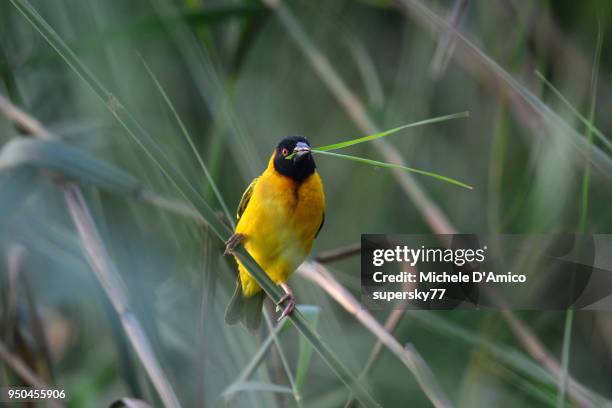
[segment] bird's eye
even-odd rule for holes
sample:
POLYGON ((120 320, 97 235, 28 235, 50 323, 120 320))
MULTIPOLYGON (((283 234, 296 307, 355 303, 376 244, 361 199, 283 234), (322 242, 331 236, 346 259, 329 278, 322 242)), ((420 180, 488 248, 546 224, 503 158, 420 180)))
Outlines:
POLYGON ((283 148, 281 151, 281 153, 283 156, 287 156, 288 154, 288 150, 287 148, 283 148))

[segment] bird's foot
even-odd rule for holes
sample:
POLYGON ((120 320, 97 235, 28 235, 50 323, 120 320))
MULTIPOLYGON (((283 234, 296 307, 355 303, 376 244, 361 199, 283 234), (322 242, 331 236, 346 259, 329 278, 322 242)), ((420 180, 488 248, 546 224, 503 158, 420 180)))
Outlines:
POLYGON ((280 321, 291 313, 295 308, 296 304, 294 296, 292 290, 284 283, 282 283, 281 286, 286 293, 276 304, 276 309, 277 313, 281 308, 282 303, 286 303, 285 307, 277 321, 280 321))
POLYGON ((245 237, 244 234, 238 233, 234 233, 228 240, 226 243, 226 247, 224 253, 226 255, 233 255, 234 249, 238 247, 244 240, 245 237))

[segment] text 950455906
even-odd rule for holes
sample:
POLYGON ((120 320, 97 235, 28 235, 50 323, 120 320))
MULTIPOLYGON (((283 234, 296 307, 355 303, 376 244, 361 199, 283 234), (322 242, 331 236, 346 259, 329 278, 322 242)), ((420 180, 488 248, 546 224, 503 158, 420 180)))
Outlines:
POLYGON ((0 389, 0 402, 9 402, 14 401, 25 402, 29 402, 41 400, 66 400, 67 395, 64 389, 50 389, 19 387, 4 387, 0 389))

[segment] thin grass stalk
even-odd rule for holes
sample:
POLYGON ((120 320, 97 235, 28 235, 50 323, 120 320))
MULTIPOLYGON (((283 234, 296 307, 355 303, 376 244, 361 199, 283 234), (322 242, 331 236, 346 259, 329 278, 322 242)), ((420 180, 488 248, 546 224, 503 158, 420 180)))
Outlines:
MULTIPOLYGON (((293 375, 284 350, 278 338, 277 333, 267 312, 267 310, 264 310, 264 319, 269 330, 271 334, 275 345, 279 353, 282 365, 285 372, 289 381, 291 388, 293 391, 293 396, 298 407, 303 407, 301 396, 298 391, 295 380, 293 375)), ((281 321, 279 325, 283 323, 281 321)))
POLYGON ((209 321, 214 314, 215 308, 214 300, 215 286, 212 271, 218 270, 217 266, 215 242, 204 227, 201 232, 203 242, 202 261, 202 269, 207 276, 200 281, 199 317, 197 324, 197 380, 200 390, 197 394, 197 406, 205 406, 206 381, 209 374, 206 370, 206 364, 209 359, 209 354, 207 348, 206 327, 209 321))
POLYGON ((17 317, 19 293, 19 280, 20 269, 17 263, 18 259, 17 259, 9 253, 7 261, 6 289, 6 304, 2 306, 5 308, 3 320, 3 334, 8 344, 13 345, 15 342, 15 335, 18 330, 17 326, 18 324, 17 317))
POLYGON ((181 406, 153 351, 150 343, 139 321, 134 314, 129 303, 124 286, 117 269, 107 252, 83 197, 80 188, 73 184, 66 184, 62 186, 65 200, 79 235, 89 263, 110 300, 120 319, 124 330, 134 349, 156 389, 162 401, 166 407, 177 407, 181 406))
POLYGON ((561 370, 561 375, 559 379, 559 383, 557 401, 557 408, 564 408, 565 404, 569 368, 570 350, 572 330, 572 326, 575 313, 573 309, 566 310, 566 317, 565 321, 561 363, 562 363, 561 370))
MULTIPOLYGON (((578 232, 583 234, 587 231, 591 166, 590 159, 591 149, 593 142, 593 127, 597 95, 597 87, 598 81, 600 60, 603 38, 603 32, 601 23, 598 19, 598 29, 595 54, 591 75, 590 90, 590 100, 588 125, 586 127, 586 137, 589 146, 582 183, 581 205, 578 232)), ((557 401, 557 408, 564 408, 568 381, 570 353, 570 347, 572 331, 572 326, 575 314, 574 309, 568 309, 566 313, 561 361, 561 371, 559 379, 559 383, 557 401)))
POLYGON ((5 320, 6 324, 5 339, 12 345, 18 348, 21 341, 17 340, 17 346, 14 341, 21 337, 19 328, 18 309, 22 309, 24 298, 28 311, 28 321, 34 344, 28 347, 31 355, 34 359, 31 363, 33 371, 38 372, 42 381, 53 385, 55 381, 53 373, 52 361, 41 317, 37 309, 33 294, 23 266, 24 257, 27 251, 21 244, 10 244, 7 253, 7 262, 8 282, 7 289, 9 293, 7 300, 5 320))
POLYGON ((377 74, 375 65, 364 44, 357 38, 343 31, 343 34, 346 38, 346 42, 361 76, 367 95, 368 104, 374 111, 382 111, 385 101, 385 97, 383 87, 379 77, 377 74))
MULTIPOLYGON (((12 354, 3 342, 0 340, 0 358, 20 379, 34 388, 43 389, 50 389, 49 385, 27 366, 28 365, 18 357, 12 354)), ((47 403, 53 407, 64 407, 65 405, 55 400, 48 400, 47 403)))
POLYGON ((236 380, 225 389, 222 395, 225 395, 225 402, 229 404, 233 400, 235 393, 229 393, 228 391, 237 384, 246 382, 255 372, 264 359, 266 354, 273 343, 274 338, 285 324, 285 322, 281 322, 272 329, 267 337, 260 345, 256 352, 252 356, 250 361, 244 368, 236 380))
MULTIPOLYGON (((463 112, 455 113, 427 119, 411 123, 390 129, 374 134, 348 140, 343 142, 339 142, 324 146, 314 147, 313 150, 321 152, 322 151, 327 151, 340 149, 375 140, 381 138, 390 136, 402 130, 415 127, 442 122, 454 119, 470 117, 468 110, 463 112)), ((295 154, 287 155, 287 159, 292 158, 295 154)))
POLYGON ((237 384, 247 382, 262 362, 268 350, 275 344, 281 355, 281 360, 291 385, 296 403, 298 407, 303 406, 301 397, 297 391, 296 384, 292 374, 287 360, 282 349, 278 339, 278 335, 282 329, 286 326, 286 321, 281 321, 275 326, 273 326, 270 318, 264 310, 264 317, 269 330, 269 334, 252 357, 252 358, 236 380, 226 388, 222 395, 226 395, 226 404, 231 402, 235 393, 229 393, 230 390, 235 388, 237 384))
POLYGON ((26 251, 24 247, 18 244, 10 246, 8 253, 9 263, 9 269, 15 269, 15 274, 18 274, 21 281, 25 299, 28 306, 28 310, 31 321, 31 325, 32 329, 38 349, 42 356, 46 372, 42 377, 52 384, 55 382, 55 378, 50 350, 49 349, 47 338, 41 316, 37 308, 30 282, 25 270, 22 270, 22 264, 26 251))
MULTIPOLYGON (((361 380, 365 379, 368 373, 378 358, 383 349, 384 344, 378 339, 372 348, 368 358, 358 378, 361 380)), ((385 323, 384 328, 391 335, 405 314, 405 311, 400 309, 396 309, 391 311, 385 323)), ((351 394, 345 405, 345 408, 349 408, 355 406, 355 400, 351 394)))
MULTIPOLYGON (((491 362, 487 360, 486 365, 485 373, 488 374, 487 371, 492 374, 501 378, 508 379, 508 381, 515 384, 515 387, 535 399, 543 403, 541 406, 554 407, 556 402, 555 397, 547 387, 542 387, 537 383, 528 379, 502 364, 495 361, 491 362)), ((486 359, 486 353, 478 353, 477 357, 478 359, 474 364, 476 370, 481 369, 484 362, 482 360, 486 359)), ((530 401, 530 406, 537 405, 530 401)))
POLYGON ((8 99, 1 95, 0 96, 0 110, 5 116, 21 126, 31 133, 42 139, 52 140, 55 136, 50 132, 37 120, 11 103, 8 99))
POLYGON ((322 288, 365 327, 371 332, 412 372, 423 391, 435 407, 449 407, 453 406, 430 369, 415 350, 407 350, 366 310, 360 304, 347 289, 342 286, 322 265, 312 262, 305 262, 296 271, 303 277, 313 282, 322 288))
POLYGON ((280 322, 271 330, 269 334, 252 357, 250 361, 240 374, 236 382, 244 382, 248 380, 259 366, 263 360, 266 353, 273 343, 274 341, 274 337, 277 336, 280 331, 284 326, 286 322, 280 322))
POLYGON ((579 229, 579 233, 585 233, 587 229, 588 217, 589 198, 591 171, 590 156, 593 143, 593 127, 597 96, 597 88, 599 73, 599 69, 603 38, 603 30, 600 22, 598 20, 598 30, 595 53, 591 77, 590 89, 589 124, 586 129, 586 137, 589 147, 587 155, 582 183, 582 192, 579 229))
MULTIPOLYGON (((437 80, 441 78, 448 66, 451 59, 454 48, 454 35, 450 33, 445 34, 438 39, 438 44, 431 62, 429 71, 432 78, 437 80)), ((467 10, 469 4, 469 0, 455 0, 454 4, 447 19, 450 24, 455 27, 459 27, 467 10)))
POLYGON ((540 71, 536 70, 535 73, 538 77, 557 97, 583 124, 586 128, 596 136, 597 136, 599 141, 605 145, 608 150, 612 153, 612 143, 606 135, 594 125, 591 120, 586 117, 576 109, 566 97, 549 81, 546 78, 540 71))
POLYGON ((504 159, 508 135, 507 134, 507 104, 505 100, 501 100, 496 117, 496 127, 493 133, 489 155, 488 173, 487 203, 488 201, 487 218, 489 231, 493 234, 502 232, 501 221, 501 196, 502 182, 504 174, 504 159))
POLYGON ((159 81, 153 72, 143 58, 143 63, 147 71, 152 79, 178 124, 184 137, 188 143, 207 179, 214 193, 217 200, 221 206, 226 217, 233 227, 235 227, 234 218, 231 214, 216 184, 195 145, 187 129, 167 94, 159 81))
MULTIPOLYGON (((383 344, 381 340, 377 340, 377 341, 373 347, 361 373, 359 378, 364 378, 372 367, 378 358, 382 350, 383 344)), ((398 309, 396 310, 392 310, 387 319, 385 323, 384 328, 388 333, 393 333, 395 329, 405 314, 405 310, 398 309)))
POLYGON ((340 260, 360 254, 361 248, 361 243, 358 243, 322 252, 316 255, 315 260, 316 261, 323 264, 340 260))

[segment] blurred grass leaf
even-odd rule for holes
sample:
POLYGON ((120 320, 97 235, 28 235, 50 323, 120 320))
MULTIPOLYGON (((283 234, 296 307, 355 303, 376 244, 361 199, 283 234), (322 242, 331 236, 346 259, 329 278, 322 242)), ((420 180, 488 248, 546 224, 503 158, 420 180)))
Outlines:
POLYGON ((136 192, 140 187, 138 180, 109 163, 96 159, 80 150, 58 141, 54 141, 21 138, 12 140, 5 144, 0 152, 0 172, 13 168, 28 165, 39 169, 50 170, 57 172, 66 177, 84 184, 92 185, 105 190, 120 192, 136 192))
MULTIPOLYGON (((480 347, 480 349, 487 352, 498 361, 530 378, 535 383, 542 383, 552 387, 557 387, 557 380, 550 372, 522 353, 513 347, 493 342, 474 332, 447 319, 441 317, 435 313, 426 311, 420 311, 411 315, 413 319, 430 328, 454 339, 463 341, 469 344, 480 347)), ((601 406, 612 407, 612 402, 593 391, 580 386, 580 393, 592 403, 592 406, 601 406)))
POLYGON ((555 407, 556 399, 555 390, 549 386, 543 386, 530 380, 524 376, 517 373, 515 371, 500 363, 490 362, 490 371, 501 377, 505 378, 510 382, 515 384, 521 390, 535 399, 550 407, 555 407))
MULTIPOLYGON (((269 331, 273 339, 275 345, 284 370, 292 390, 292 394, 295 400, 298 407, 300 408, 302 407, 301 398, 297 388, 295 379, 288 361, 286 349, 283 346, 278 337, 275 330, 271 319, 267 310, 264 310, 264 318, 269 331)), ((304 338, 301 336, 298 337, 302 340, 304 338)), ((282 321, 279 323, 283 323, 282 321)))
POLYGON ((293 390, 289 387, 273 384, 251 381, 253 382, 240 382, 234 384, 223 392, 222 397, 225 401, 229 400, 233 394, 240 392, 268 392, 286 394, 293 394, 293 390))
POLYGON ((370 159, 362 158, 362 157, 346 155, 327 151, 321 151, 312 149, 312 152, 328 155, 340 158, 380 167, 402 170, 419 174, 434 178, 443 181, 468 189, 472 190, 473 187, 457 180, 435 173, 413 168, 391 163, 382 162, 370 159))
POLYGON ((247 364, 236 382, 246 382, 256 370, 262 362, 265 355, 272 344, 274 340, 274 337, 288 326, 288 320, 284 319, 275 326, 270 333, 266 338, 261 344, 258 349, 253 355, 250 362, 247 364))
POLYGON ((143 59, 144 66, 173 115, 179 126, 184 137, 188 143, 207 179, 217 199, 223 210, 227 220, 234 228, 234 218, 230 212, 219 190, 195 145, 192 138, 167 94, 156 77, 153 72, 143 59))
POLYGON ((196 26, 203 24, 208 24, 224 22, 234 19, 260 14, 267 10, 261 4, 252 3, 250 4, 242 4, 220 5, 210 7, 184 10, 180 15, 169 17, 165 17, 163 23, 158 16, 144 17, 135 21, 128 25, 124 24, 113 26, 98 34, 87 38, 74 45, 78 48, 93 45, 102 45, 105 41, 117 39, 125 36, 144 35, 153 32, 163 32, 166 28, 168 24, 173 25, 185 22, 191 25, 196 26))
MULTIPOLYGON (((299 338, 299 348, 295 379, 296 388, 299 394, 301 394, 307 375, 312 355, 312 345, 302 337, 299 338)), ((317 331, 320 315, 320 308, 313 305, 300 305, 299 309, 313 329, 317 331)))
MULTIPOLYGON (((158 15, 147 16, 136 19, 127 24, 119 24, 108 27, 97 33, 86 35, 70 43, 70 47, 75 50, 85 50, 90 51, 127 38, 135 38, 148 36, 152 34, 162 34, 169 29, 176 28, 180 23, 185 23, 193 27, 223 23, 245 18, 264 14, 267 10, 260 4, 243 4, 241 5, 224 5, 186 10, 175 16, 164 16, 163 22, 158 15)), ((57 54, 30 54, 24 62, 33 65, 45 62, 50 59, 57 59, 57 54)), ((3 61, 0 57, 0 71, 9 70, 10 66, 9 61, 3 61)))
POLYGON ((609 141, 607 136, 602 133, 598 128, 577 109, 572 104, 544 75, 539 71, 537 69, 535 72, 538 77, 559 99, 582 123, 587 129, 595 134, 601 143, 603 143, 612 153, 612 142, 609 141))
POLYGON ((604 144, 611 153, 612 151, 612 143, 598 128, 594 126, 593 122, 580 113, 562 93, 549 81, 545 77, 540 71, 536 70, 535 73, 545 85, 551 89, 551 90, 566 106, 583 124, 591 132, 596 135, 600 142, 604 144))
POLYGON ((21 167, 8 171, 0 172, 0 230, 2 230, 4 225, 8 222, 15 213, 23 208, 23 205, 36 186, 37 174, 33 168, 21 167))

